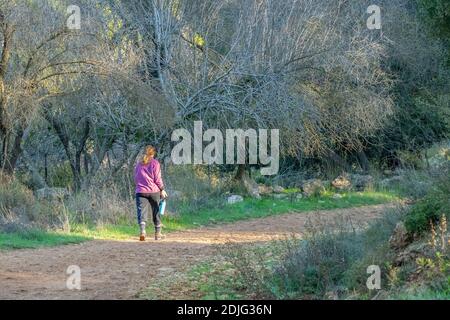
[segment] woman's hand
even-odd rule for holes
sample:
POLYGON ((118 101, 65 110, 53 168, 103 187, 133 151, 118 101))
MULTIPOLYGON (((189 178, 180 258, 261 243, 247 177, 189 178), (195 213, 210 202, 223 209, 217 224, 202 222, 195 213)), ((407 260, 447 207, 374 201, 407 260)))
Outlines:
POLYGON ((168 195, 166 191, 164 190, 163 189, 160 193, 161 197, 164 199, 168 197, 168 195))

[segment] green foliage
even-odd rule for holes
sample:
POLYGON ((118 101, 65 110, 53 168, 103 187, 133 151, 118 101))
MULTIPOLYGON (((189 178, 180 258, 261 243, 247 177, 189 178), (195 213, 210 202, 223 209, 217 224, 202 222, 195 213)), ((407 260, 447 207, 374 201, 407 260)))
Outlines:
POLYGON ((436 184, 434 189, 429 192, 425 197, 417 202, 406 216, 405 219, 405 225, 408 231, 413 234, 415 233, 422 234, 430 229, 430 221, 436 223, 443 214, 450 218, 450 178, 444 174, 444 177, 436 184))
POLYGON ((71 187, 73 184, 73 175, 68 161, 66 161, 62 163, 54 166, 49 170, 48 185, 54 187, 60 187, 64 188, 71 187))
POLYGON ((401 30, 392 25, 389 37, 396 45, 390 46, 386 66, 396 80, 392 93, 396 107, 394 115, 387 124, 373 139, 373 145, 369 147, 367 152, 369 157, 388 167, 419 167, 422 159, 421 151, 434 143, 447 138, 450 134, 450 99, 448 95, 449 89, 449 69, 445 62, 450 62, 450 55, 444 50, 449 47, 450 33, 448 29, 450 19, 448 15, 450 2, 446 0, 420 0, 412 2, 409 9, 401 8, 405 15, 401 30), (433 37, 434 33, 441 38, 433 37))
MULTIPOLYGON (((405 167, 420 169, 423 159, 422 150, 431 146, 435 143, 446 139, 450 134, 450 97, 443 95, 439 97, 439 93, 431 93, 417 92, 418 81, 408 85, 406 78, 398 83, 396 90, 396 115, 392 118, 375 139, 378 142, 368 152, 369 156, 373 158, 377 158, 381 165, 396 166, 401 165, 405 167), (380 144, 384 147, 380 148, 380 144)), ((400 77, 409 77, 408 75, 402 74, 398 71, 400 77)), ((432 85, 437 87, 437 83, 432 85)))
POLYGON ((426 11, 428 20, 433 27, 434 32, 439 36, 445 39, 450 40, 450 2, 446 0, 420 0, 422 7, 426 11))

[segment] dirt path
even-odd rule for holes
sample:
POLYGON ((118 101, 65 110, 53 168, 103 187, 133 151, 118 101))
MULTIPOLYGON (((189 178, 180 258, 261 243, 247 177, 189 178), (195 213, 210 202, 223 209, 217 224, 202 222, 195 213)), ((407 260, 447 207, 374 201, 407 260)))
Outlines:
POLYGON ((306 213, 295 213, 250 220, 231 224, 200 228, 168 234, 167 239, 159 242, 151 241, 140 243, 133 239, 126 241, 103 241, 95 240, 76 245, 69 245, 49 248, 9 251, 0 251, 0 299, 133 299, 148 285, 152 278, 164 274, 169 270, 181 271, 187 266, 213 255, 216 246, 228 242, 264 242, 291 234, 301 235, 307 221, 313 216, 316 220, 319 216, 322 221, 331 221, 339 217, 350 217, 355 224, 364 224, 373 219, 380 216, 386 205, 327 211, 317 211, 306 213), (71 264, 81 267, 81 290, 70 290, 66 289, 67 269, 71 264))

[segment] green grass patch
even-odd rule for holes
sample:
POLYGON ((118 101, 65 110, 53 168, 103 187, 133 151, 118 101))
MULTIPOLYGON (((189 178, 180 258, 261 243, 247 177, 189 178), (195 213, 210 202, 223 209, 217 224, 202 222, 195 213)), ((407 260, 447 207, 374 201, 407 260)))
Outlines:
POLYGON ((16 249, 33 248, 46 247, 58 245, 80 243, 84 241, 89 240, 90 238, 72 233, 52 232, 37 230, 29 230, 20 232, 12 233, 0 233, 0 249, 16 249))
POLYGON ((284 189, 283 193, 289 194, 301 192, 302 191, 298 188, 287 188, 285 189, 284 189))
POLYGON ((188 279, 193 280, 191 283, 195 285, 195 289, 199 292, 200 299, 205 300, 238 300, 248 298, 244 293, 239 291, 239 283, 236 283, 236 279, 233 273, 231 266, 225 263, 213 262, 215 263, 207 262, 202 262, 189 269, 187 273, 188 279))
MULTIPOLYGON (((230 223, 246 219, 259 218, 291 212, 305 212, 315 210, 327 210, 380 204, 395 201, 399 199, 396 195, 386 192, 374 192, 355 192, 343 193, 341 198, 333 198, 334 193, 328 192, 319 197, 306 198, 298 200, 288 195, 285 199, 264 198, 260 200, 247 198, 243 202, 231 205, 225 204, 219 207, 194 211, 186 206, 179 216, 167 215, 163 217, 164 232, 171 232, 208 225, 223 223, 230 223)), ((37 247, 73 243, 91 239, 118 240, 124 240, 137 236, 137 225, 102 225, 98 226, 82 225, 71 225, 71 233, 51 232, 33 232, 34 236, 25 236, 21 234, 6 234, 0 233, 0 248, 33 248, 37 247)), ((170 212, 170 201, 167 208, 170 212)))

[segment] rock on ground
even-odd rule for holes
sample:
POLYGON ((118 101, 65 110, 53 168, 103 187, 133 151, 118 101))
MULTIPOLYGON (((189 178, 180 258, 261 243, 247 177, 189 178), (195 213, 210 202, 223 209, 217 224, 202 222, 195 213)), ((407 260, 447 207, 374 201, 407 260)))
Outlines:
POLYGON ((262 195, 268 195, 273 193, 274 191, 274 189, 270 186, 262 185, 262 184, 258 186, 259 194, 262 195))
POLYGON ((274 187, 273 190, 275 193, 282 193, 286 190, 282 187, 277 185, 277 186, 274 187))
POLYGON ((244 201, 243 197, 239 195, 232 195, 227 198, 227 203, 229 204, 233 204, 237 203, 242 202, 244 201))
POLYGON ((392 248, 397 250, 400 249, 405 248, 408 244, 408 233, 406 228, 403 222, 399 222, 396 226, 391 237, 390 236, 389 243, 391 247, 392 248))
POLYGON ((317 195, 325 191, 325 187, 323 182, 319 179, 311 179, 303 182, 302 187, 305 196, 309 197, 310 196, 317 195))
POLYGON ((347 174, 343 174, 341 175, 340 175, 335 179, 331 183, 333 187, 339 190, 350 190, 351 186, 352 188, 352 183, 350 180, 349 176, 347 174))

